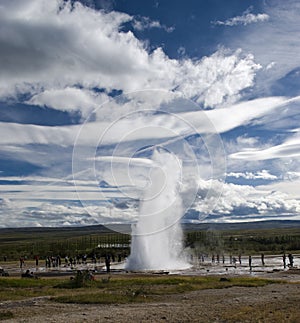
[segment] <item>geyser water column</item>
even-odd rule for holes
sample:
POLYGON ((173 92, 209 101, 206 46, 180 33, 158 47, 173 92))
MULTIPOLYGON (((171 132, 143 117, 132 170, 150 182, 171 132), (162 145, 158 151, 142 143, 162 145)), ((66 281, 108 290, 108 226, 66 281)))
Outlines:
POLYGON ((152 156, 153 166, 150 171, 149 182, 140 205, 140 209, 138 221, 132 227, 131 253, 127 261, 126 268, 129 270, 159 270, 182 269, 190 266, 184 259, 182 241, 182 231, 180 221, 184 211, 182 206, 182 202, 179 189, 181 181, 181 173, 182 167, 181 162, 174 154, 161 149, 155 149, 152 156))
POLYGON ((85 210, 84 219, 78 214, 78 223, 102 224, 112 230, 127 234, 132 234, 131 253, 126 265, 128 269, 139 270, 176 269, 188 266, 182 256, 182 233, 180 225, 181 218, 185 216, 186 220, 201 220, 211 213, 218 199, 220 190, 216 190, 214 183, 221 184, 226 173, 226 159, 221 139, 209 118, 207 113, 194 103, 171 91, 147 90, 123 94, 96 108, 80 127, 74 146, 72 160, 72 171, 78 197, 85 210), (130 231, 127 226, 116 226, 115 223, 127 223, 137 216, 139 212, 138 220, 130 231), (149 154, 156 147, 162 147, 154 151, 152 162, 149 154), (125 201, 124 206, 119 207, 118 200, 125 201), (138 211, 136 207, 136 199, 140 200, 138 211), (145 181, 149 176, 148 184, 145 191, 145 181), (104 180, 109 187, 101 185, 104 180))

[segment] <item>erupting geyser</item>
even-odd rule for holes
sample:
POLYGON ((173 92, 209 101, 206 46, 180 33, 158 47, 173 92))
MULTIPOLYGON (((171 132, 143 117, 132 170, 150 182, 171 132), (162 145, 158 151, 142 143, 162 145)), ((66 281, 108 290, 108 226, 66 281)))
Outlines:
POLYGON ((152 157, 153 162, 153 166, 150 171, 149 185, 145 190, 144 196, 140 206, 140 212, 138 222, 132 226, 132 232, 131 253, 126 264, 126 268, 130 270, 160 270, 181 269, 189 267, 184 258, 182 251, 182 231, 180 221, 183 211, 181 197, 179 191, 179 187, 181 180, 181 162, 174 154, 161 150, 155 150, 152 157))

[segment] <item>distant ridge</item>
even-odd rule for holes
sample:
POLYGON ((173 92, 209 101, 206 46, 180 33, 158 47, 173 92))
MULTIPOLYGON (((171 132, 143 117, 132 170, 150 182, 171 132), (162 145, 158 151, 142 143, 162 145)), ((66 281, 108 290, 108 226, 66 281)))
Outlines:
POLYGON ((184 223, 183 226, 184 230, 214 230, 246 230, 265 229, 269 229, 292 228, 300 228, 300 220, 265 220, 267 221, 247 222, 225 223, 201 223, 197 224, 189 223, 184 223))
MULTIPOLYGON (((184 231, 209 230, 244 230, 267 229, 292 228, 300 228, 300 220, 270 220, 266 221, 250 222, 226 223, 186 223, 182 224, 184 231)), ((54 232, 52 233, 61 232, 65 232, 67 233, 74 232, 78 234, 92 234, 122 232, 130 232, 130 224, 109 224, 108 227, 99 224, 99 225, 86 226, 54 227, 29 227, 7 228, 0 228, 0 234, 9 233, 33 233, 54 232)))

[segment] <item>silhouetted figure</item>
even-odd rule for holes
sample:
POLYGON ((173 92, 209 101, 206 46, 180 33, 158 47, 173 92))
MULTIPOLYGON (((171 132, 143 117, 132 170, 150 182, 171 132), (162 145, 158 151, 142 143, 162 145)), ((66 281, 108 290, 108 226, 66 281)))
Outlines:
POLYGON ((265 266, 264 255, 262 252, 261 257, 262 266, 265 266))
POLYGON ((249 263, 250 271, 252 271, 252 258, 250 254, 249 256, 249 263))
POLYGON ((292 268, 293 266, 294 261, 293 260, 293 255, 291 254, 288 255, 289 261, 289 267, 292 268))
POLYGON ((240 266, 242 264, 242 260, 241 255, 240 253, 238 257, 239 261, 240 266))
POLYGON ((33 258, 35 258, 35 264, 37 268, 39 264, 39 257, 37 255, 33 258))
POLYGON ((25 264, 24 258, 22 257, 21 256, 19 260, 20 262, 20 268, 22 269, 25 264))
POLYGON ((106 272, 109 273, 110 271, 110 256, 108 255, 107 254, 105 258, 106 272))
POLYGON ((284 252, 283 257, 283 264, 285 270, 286 267, 286 255, 284 252))
POLYGON ((235 268, 236 268, 236 264, 237 260, 236 257, 233 257, 232 260, 233 263, 235 268))
POLYGON ((61 257, 58 255, 57 254, 56 261, 57 267, 60 266, 61 266, 61 257))

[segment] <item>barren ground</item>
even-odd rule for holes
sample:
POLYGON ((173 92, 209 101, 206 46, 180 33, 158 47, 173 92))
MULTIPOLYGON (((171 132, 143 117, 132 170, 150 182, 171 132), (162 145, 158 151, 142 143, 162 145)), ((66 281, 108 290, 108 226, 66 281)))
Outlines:
POLYGON ((56 303, 45 297, 27 299, 23 301, 8 301, 0 303, 0 311, 11 311, 14 315, 14 319, 6 320, 1 322, 250 322, 300 322, 300 274, 290 274, 282 273, 269 274, 270 278, 288 279, 290 283, 268 285, 261 287, 233 287, 222 289, 210 289, 163 296, 157 301, 146 303, 103 305, 85 305, 56 303))

